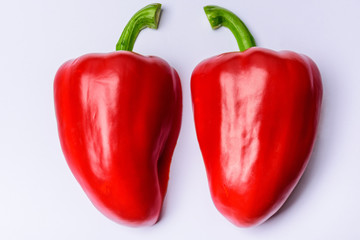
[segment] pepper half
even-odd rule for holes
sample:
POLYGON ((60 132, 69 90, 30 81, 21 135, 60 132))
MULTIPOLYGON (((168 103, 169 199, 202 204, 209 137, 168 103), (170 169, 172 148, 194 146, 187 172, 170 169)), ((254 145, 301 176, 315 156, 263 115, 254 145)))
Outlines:
POLYGON ((131 19, 125 28, 116 47, 116 52, 101 54, 88 54, 62 64, 56 75, 54 85, 55 106, 59 135, 63 153, 72 172, 91 201, 104 215, 117 222, 132 226, 151 225, 158 221, 167 188, 171 159, 177 140, 181 124, 182 106, 181 84, 177 72, 163 60, 157 57, 145 57, 132 51, 136 37, 142 29, 147 27, 156 29, 159 23, 161 4, 150 4, 136 13, 131 19))
POLYGON ((194 69, 191 79, 191 89, 196 132, 206 169, 211 195, 216 208, 232 223, 241 227, 255 226, 265 221, 281 207, 298 182, 308 163, 313 147, 319 120, 322 97, 322 85, 320 73, 316 65, 309 57, 289 51, 277 52, 255 46, 254 39, 245 25, 235 14, 223 8, 215 6, 203 7, 213 29, 223 26, 229 28, 238 42, 240 52, 225 53, 203 61, 194 69))

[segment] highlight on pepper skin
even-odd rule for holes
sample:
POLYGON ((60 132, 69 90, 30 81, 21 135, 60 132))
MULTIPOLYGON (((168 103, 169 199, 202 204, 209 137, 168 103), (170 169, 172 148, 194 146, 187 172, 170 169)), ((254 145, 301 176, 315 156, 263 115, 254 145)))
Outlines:
POLYGON ((322 97, 322 86, 320 73, 315 63, 309 57, 289 51, 277 52, 257 47, 254 39, 245 25, 236 15, 225 9, 215 6, 205 6, 205 12, 213 29, 223 26, 228 27, 234 35, 241 51, 222 54, 205 60, 196 66, 191 76, 191 90, 196 131, 207 174, 211 196, 216 208, 233 224, 240 227, 249 227, 261 224, 274 214, 283 204, 296 186, 308 163, 315 140, 320 113, 322 97))

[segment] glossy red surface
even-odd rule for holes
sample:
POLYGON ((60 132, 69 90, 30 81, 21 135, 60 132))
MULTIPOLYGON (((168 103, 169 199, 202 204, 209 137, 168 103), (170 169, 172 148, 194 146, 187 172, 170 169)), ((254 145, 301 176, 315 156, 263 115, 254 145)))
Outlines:
POLYGON ((212 198, 217 209, 229 220, 237 226, 245 227, 257 225, 265 221, 279 209, 292 191, 302 175, 307 164, 312 150, 316 134, 320 111, 322 95, 322 86, 320 74, 314 62, 305 56, 290 52, 278 52, 254 47, 242 52, 226 53, 206 60, 199 64, 193 72, 191 82, 192 97, 195 123, 197 134, 207 173, 212 198))
POLYGON ((119 51, 107 54, 89 54, 63 64, 56 74, 54 85, 55 106, 60 140, 64 155, 72 172, 91 201, 100 211, 113 220, 130 226, 149 225, 156 223, 159 217, 164 197, 166 192, 171 160, 180 129, 182 108, 182 97, 180 80, 176 71, 160 58, 152 57, 146 57, 130 52, 119 51))

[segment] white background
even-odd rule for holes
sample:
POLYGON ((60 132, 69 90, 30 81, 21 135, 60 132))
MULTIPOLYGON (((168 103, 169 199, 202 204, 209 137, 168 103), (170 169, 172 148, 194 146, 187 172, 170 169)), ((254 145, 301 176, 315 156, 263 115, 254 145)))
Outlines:
POLYGON ((159 30, 143 30, 139 36, 133 50, 144 55, 156 55, 168 61, 179 73, 183 88, 184 103, 182 128, 172 162, 168 192, 165 201, 162 219, 155 226, 142 228, 129 228, 110 221, 95 209, 72 175, 65 162, 59 143, 53 104, 53 78, 59 66, 67 60, 92 52, 112 52, 124 26, 135 12, 146 5, 150 1, 90 0, 33 1, 13 0, 0 3, 0 203, 0 239, 220 239, 360 239, 359 215, 360 211, 360 59, 360 32, 359 1, 352 0, 252 1, 186 1, 182 0, 164 1, 159 30), (306 172, 292 195, 276 215, 260 226, 246 229, 238 228, 231 224, 215 209, 210 196, 204 167, 196 138, 192 113, 189 82, 192 70, 203 59, 225 52, 237 50, 237 44, 229 30, 223 28, 216 31, 211 30, 202 8, 206 4, 216 4, 229 9, 243 19, 256 39, 258 46, 278 50, 291 50, 309 55, 317 64, 323 77, 324 93, 322 113, 316 145, 306 172))

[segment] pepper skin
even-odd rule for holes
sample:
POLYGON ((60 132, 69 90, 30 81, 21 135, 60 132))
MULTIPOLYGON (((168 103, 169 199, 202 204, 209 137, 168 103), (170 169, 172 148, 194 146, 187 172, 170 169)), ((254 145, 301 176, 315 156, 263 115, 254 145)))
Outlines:
POLYGON ((104 215, 117 222, 131 226, 153 225, 158 221, 166 192, 172 155, 175 147, 181 125, 182 103, 182 97, 180 80, 176 71, 163 60, 157 57, 147 57, 131 52, 135 40, 138 33, 144 26, 138 26, 138 22, 132 23, 133 18, 148 27, 156 28, 159 18, 160 4, 152 4, 139 11, 130 21, 118 43, 117 47, 120 51, 104 54, 89 54, 67 62, 61 66, 56 75, 54 85, 55 106, 59 135, 63 153, 72 172, 91 201, 104 215), (143 16, 150 15, 155 24, 150 25, 143 16))
POLYGON ((206 6, 205 11, 213 28, 223 25, 229 28, 237 38, 241 52, 225 53, 202 62, 194 69, 191 80, 191 88, 195 123, 198 140, 205 164, 211 195, 216 208, 231 222, 240 227, 248 227, 258 225, 265 221, 279 209, 291 193, 306 168, 313 146, 318 124, 322 97, 322 86, 320 73, 314 62, 309 57, 288 51, 276 52, 271 50, 255 47, 255 42, 245 25, 231 12, 216 6, 206 6))

